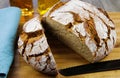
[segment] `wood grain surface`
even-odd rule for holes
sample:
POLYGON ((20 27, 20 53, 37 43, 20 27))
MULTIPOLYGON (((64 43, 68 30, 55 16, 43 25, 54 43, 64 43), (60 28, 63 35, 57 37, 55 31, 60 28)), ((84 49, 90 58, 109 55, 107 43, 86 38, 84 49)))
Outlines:
MULTIPOLYGON (((109 71, 93 73, 89 74, 85 74, 73 76, 66 77, 59 74, 58 76, 54 77, 48 76, 44 74, 42 74, 31 67, 30 65, 26 64, 26 63, 18 53, 16 53, 15 56, 15 58, 10 70, 8 77, 9 78, 120 78, 120 70, 109 71)), ((50 34, 48 32, 47 34, 48 42, 54 55, 55 59, 56 60, 58 69, 74 66, 81 65, 89 63, 79 55, 77 54, 72 50, 66 46, 56 38, 50 34)), ((117 59, 120 59, 120 12, 109 12, 109 15, 114 22, 116 26, 117 36, 117 42, 115 47, 111 53, 105 58, 102 60, 101 61, 117 59)))

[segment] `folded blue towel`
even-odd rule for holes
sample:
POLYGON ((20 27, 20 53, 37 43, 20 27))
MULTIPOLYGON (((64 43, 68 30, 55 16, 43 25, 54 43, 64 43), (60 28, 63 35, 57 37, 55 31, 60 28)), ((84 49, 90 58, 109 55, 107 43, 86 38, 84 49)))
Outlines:
POLYGON ((21 13, 19 8, 15 7, 10 7, 6 8, 0 9, 0 78, 6 78, 9 71, 9 69, 12 63, 14 55, 14 43, 16 36, 16 34, 17 30, 20 17, 21 13))

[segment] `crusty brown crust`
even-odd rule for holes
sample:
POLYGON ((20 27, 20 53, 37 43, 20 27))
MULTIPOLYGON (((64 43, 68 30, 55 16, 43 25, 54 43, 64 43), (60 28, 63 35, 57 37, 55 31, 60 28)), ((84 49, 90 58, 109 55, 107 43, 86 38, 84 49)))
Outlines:
POLYGON ((53 56, 50 49, 49 45, 48 45, 46 37, 43 30, 42 26, 41 26, 38 18, 36 17, 35 17, 24 24, 22 33, 20 34, 18 42, 18 51, 22 56, 27 63, 31 65, 37 70, 43 73, 45 73, 49 75, 57 75, 56 64, 53 56), (40 25, 41 27, 39 27, 40 25))
MULTIPOLYGON (((99 9, 92 5, 88 3, 80 1, 81 0, 71 0, 63 4, 65 5, 59 5, 63 3, 61 2, 59 2, 50 9, 43 17, 42 21, 47 24, 48 27, 51 28, 52 32, 55 33, 57 35, 60 35, 59 38, 61 38, 62 41, 66 43, 65 44, 69 46, 78 53, 80 54, 86 59, 91 62, 95 62, 100 60, 109 54, 112 50, 113 49, 116 42, 116 36, 115 27, 113 22, 109 17, 106 11, 99 9), (63 34, 59 33, 58 32, 63 31, 62 29, 66 29, 66 33, 67 32, 71 33, 77 37, 79 37, 79 40, 83 42, 82 43, 86 45, 88 47, 84 47, 84 49, 89 48, 89 52, 87 53, 92 53, 92 56, 88 57, 87 57, 82 53, 85 53, 86 50, 85 50, 82 52, 75 49, 75 46, 71 45, 67 42, 63 41, 61 37, 62 37, 66 37, 63 34), (88 58, 92 58, 93 59, 88 59, 88 58), (52 23, 50 22, 52 19, 52 23), (60 26, 57 25, 59 24, 60 26)), ((73 42, 75 42, 74 39, 73 42)), ((75 44, 77 43, 72 43, 75 44)))

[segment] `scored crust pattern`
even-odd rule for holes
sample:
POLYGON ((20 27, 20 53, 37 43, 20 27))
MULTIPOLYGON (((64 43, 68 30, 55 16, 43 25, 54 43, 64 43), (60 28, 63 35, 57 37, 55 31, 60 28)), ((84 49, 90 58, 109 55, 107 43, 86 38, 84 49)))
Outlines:
POLYGON ((83 2, 79 0, 70 0, 70 1, 63 3, 65 2, 59 2, 50 9, 43 18, 44 18, 45 21, 45 18, 49 17, 53 20, 65 26, 67 31, 71 32, 77 36, 82 41, 85 43, 92 53, 94 57, 93 61, 97 61, 109 54, 114 47, 114 46, 116 42, 116 33, 114 24, 112 20, 111 20, 106 12, 107 11, 105 11, 90 4, 85 2, 83 2))
POLYGON ((44 73, 46 73, 50 75, 57 75, 56 64, 54 58, 52 54, 49 46, 47 42, 47 40, 42 27, 40 24, 40 22, 38 18, 39 17, 35 17, 24 24, 22 33, 20 35, 18 41, 18 51, 22 56, 26 62, 34 67, 35 69, 44 73))

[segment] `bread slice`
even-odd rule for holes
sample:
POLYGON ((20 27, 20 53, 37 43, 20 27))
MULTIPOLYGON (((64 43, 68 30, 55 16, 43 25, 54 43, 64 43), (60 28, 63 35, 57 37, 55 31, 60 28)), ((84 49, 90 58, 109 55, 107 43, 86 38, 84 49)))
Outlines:
POLYGON ((23 57, 25 61, 37 70, 47 74, 50 75, 57 75, 56 64, 56 63, 53 56, 49 46, 47 42, 47 40, 42 27, 38 18, 39 17, 35 17, 24 24, 22 32, 19 37, 18 42, 18 51, 23 57))
POLYGON ((116 34, 115 27, 113 21, 109 18, 108 14, 104 10, 96 8, 96 7, 88 3, 80 1, 81 0, 70 0, 67 2, 59 2, 56 4, 43 16, 42 21, 43 24, 46 29, 47 27, 49 31, 53 33, 57 36, 59 37, 59 39, 76 52, 82 56, 87 60, 90 62, 96 62, 100 60, 109 54, 114 47, 114 46, 116 42, 116 34))

